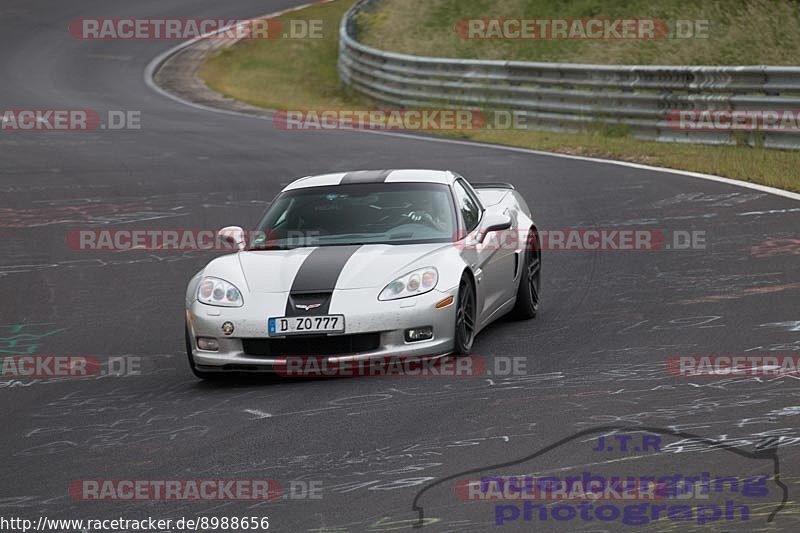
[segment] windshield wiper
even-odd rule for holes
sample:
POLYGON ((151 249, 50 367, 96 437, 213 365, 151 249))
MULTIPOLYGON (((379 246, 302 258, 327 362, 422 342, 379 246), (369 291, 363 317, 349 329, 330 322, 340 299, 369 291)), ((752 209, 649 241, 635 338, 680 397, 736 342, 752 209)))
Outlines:
POLYGON ((378 236, 377 234, 371 234, 353 233, 351 234, 331 235, 325 236, 321 236, 315 237, 319 240, 328 239, 335 239, 358 238, 374 238, 378 236))
POLYGON ((285 249, 278 244, 273 242, 265 242, 261 243, 255 243, 251 245, 246 249, 249 251, 263 251, 278 250, 285 249))

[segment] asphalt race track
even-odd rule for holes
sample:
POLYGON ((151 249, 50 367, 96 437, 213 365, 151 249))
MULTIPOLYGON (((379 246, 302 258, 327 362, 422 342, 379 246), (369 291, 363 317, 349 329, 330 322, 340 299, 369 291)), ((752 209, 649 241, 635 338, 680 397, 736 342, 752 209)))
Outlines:
POLYGON ((53 379, 2 379, 0 516, 32 518, 147 518, 269 516, 271 531, 384 531, 410 529, 422 515, 426 531, 614 531, 627 528, 616 521, 524 521, 523 514, 495 528, 495 504, 460 501, 452 484, 459 480, 514 472, 556 476, 590 471, 613 475, 772 475, 777 464, 786 490, 770 481, 768 495, 750 498, 750 521, 660 521, 658 530, 796 530, 797 452, 800 441, 800 395, 796 377, 675 377, 666 370, 667 358, 678 355, 800 355, 800 202, 737 186, 675 174, 480 146, 356 132, 277 131, 271 121, 196 109, 157 94, 142 78, 145 66, 175 41, 79 41, 66 32, 69 21, 84 17, 248 17, 282 9, 301 2, 270 0, 211 1, 5 0, 0 7, 0 109, 140 110, 141 130, 78 132, 0 132, 0 292, 0 354, 49 354, 117 357, 142 363, 140 374, 53 379), (531 322, 500 321, 479 335, 473 352, 485 359, 487 372, 473 377, 374 377, 307 380, 255 378, 205 384, 190 374, 183 345, 183 302, 186 281, 214 255, 206 252, 78 251, 67 245, 69 231, 84 229, 214 229, 229 225, 252 226, 281 187, 298 176, 351 168, 449 168, 477 181, 508 181, 524 193, 542 230, 578 227, 653 229, 672 237, 675 232, 705 231, 706 249, 643 251, 549 251, 544 256, 543 301, 538 318, 531 322), (275 479, 286 496, 271 502, 217 501, 83 501, 69 494, 70 483, 85 480, 275 479), (661 453, 591 451, 606 426, 637 428, 663 436, 661 453), (509 375, 502 368, 508 357, 525 357, 526 370, 509 375), (564 438, 565 442, 537 457, 528 456, 564 438), (319 495, 303 494, 306 486, 321 487, 319 495))

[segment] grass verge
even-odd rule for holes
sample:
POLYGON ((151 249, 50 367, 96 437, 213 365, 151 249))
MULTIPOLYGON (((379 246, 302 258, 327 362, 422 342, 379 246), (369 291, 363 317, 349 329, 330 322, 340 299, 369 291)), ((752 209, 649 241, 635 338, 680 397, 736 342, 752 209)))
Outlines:
POLYGON ((360 22, 363 29, 360 40, 369 46, 417 55, 469 58, 604 64, 739 65, 755 64, 796 65, 800 50, 800 8, 796 0, 623 0, 569 0, 556 2, 549 0, 386 0, 360 22), (576 19, 597 18, 618 19, 647 18, 662 21, 667 32, 662 38, 645 40, 617 39, 464 39, 455 30, 458 21, 469 18, 548 19, 576 19))
MULTIPOLYGON (((331 3, 311 7, 284 17, 285 25, 290 19, 321 20, 323 37, 319 39, 285 39, 244 41, 211 57, 201 68, 200 75, 211 88, 224 95, 261 107, 286 110, 297 109, 362 109, 375 107, 374 103, 341 86, 336 67, 339 20, 353 0, 338 0, 331 3)), ((527 130, 479 130, 459 134, 459 138, 569 154, 629 161, 656 166, 714 174, 800 192, 800 152, 785 151, 743 146, 711 146, 650 142, 613 132, 557 133, 527 130)))

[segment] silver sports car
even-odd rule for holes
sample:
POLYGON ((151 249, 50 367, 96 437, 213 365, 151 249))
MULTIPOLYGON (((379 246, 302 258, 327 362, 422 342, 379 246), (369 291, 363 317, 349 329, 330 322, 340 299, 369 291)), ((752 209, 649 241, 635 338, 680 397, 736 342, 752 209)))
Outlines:
POLYGON ((291 356, 311 356, 333 363, 404 358, 429 358, 450 354, 469 354, 476 334, 493 321, 511 311, 521 318, 535 317, 539 300, 541 257, 537 231, 526 202, 511 184, 471 184, 455 172, 426 170, 385 170, 339 173, 301 178, 285 187, 269 207, 255 231, 246 232, 240 227, 223 228, 219 234, 236 252, 216 258, 190 280, 186 295, 186 345, 191 369, 199 378, 212 378, 227 372, 256 371, 278 372, 291 356))

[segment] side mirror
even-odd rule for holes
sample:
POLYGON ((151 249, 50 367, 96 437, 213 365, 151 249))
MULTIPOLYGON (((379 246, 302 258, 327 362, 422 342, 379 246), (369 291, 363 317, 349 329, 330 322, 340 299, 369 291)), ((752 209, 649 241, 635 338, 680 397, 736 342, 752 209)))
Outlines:
POLYGON ((245 249, 245 239, 244 230, 238 226, 230 226, 219 230, 218 235, 222 242, 236 246, 240 252, 245 249))
POLYGON ((483 227, 481 231, 481 235, 480 242, 483 242, 488 234, 492 232, 502 231, 510 229, 512 226, 512 221, 510 216, 505 214, 487 214, 483 223, 483 227))

